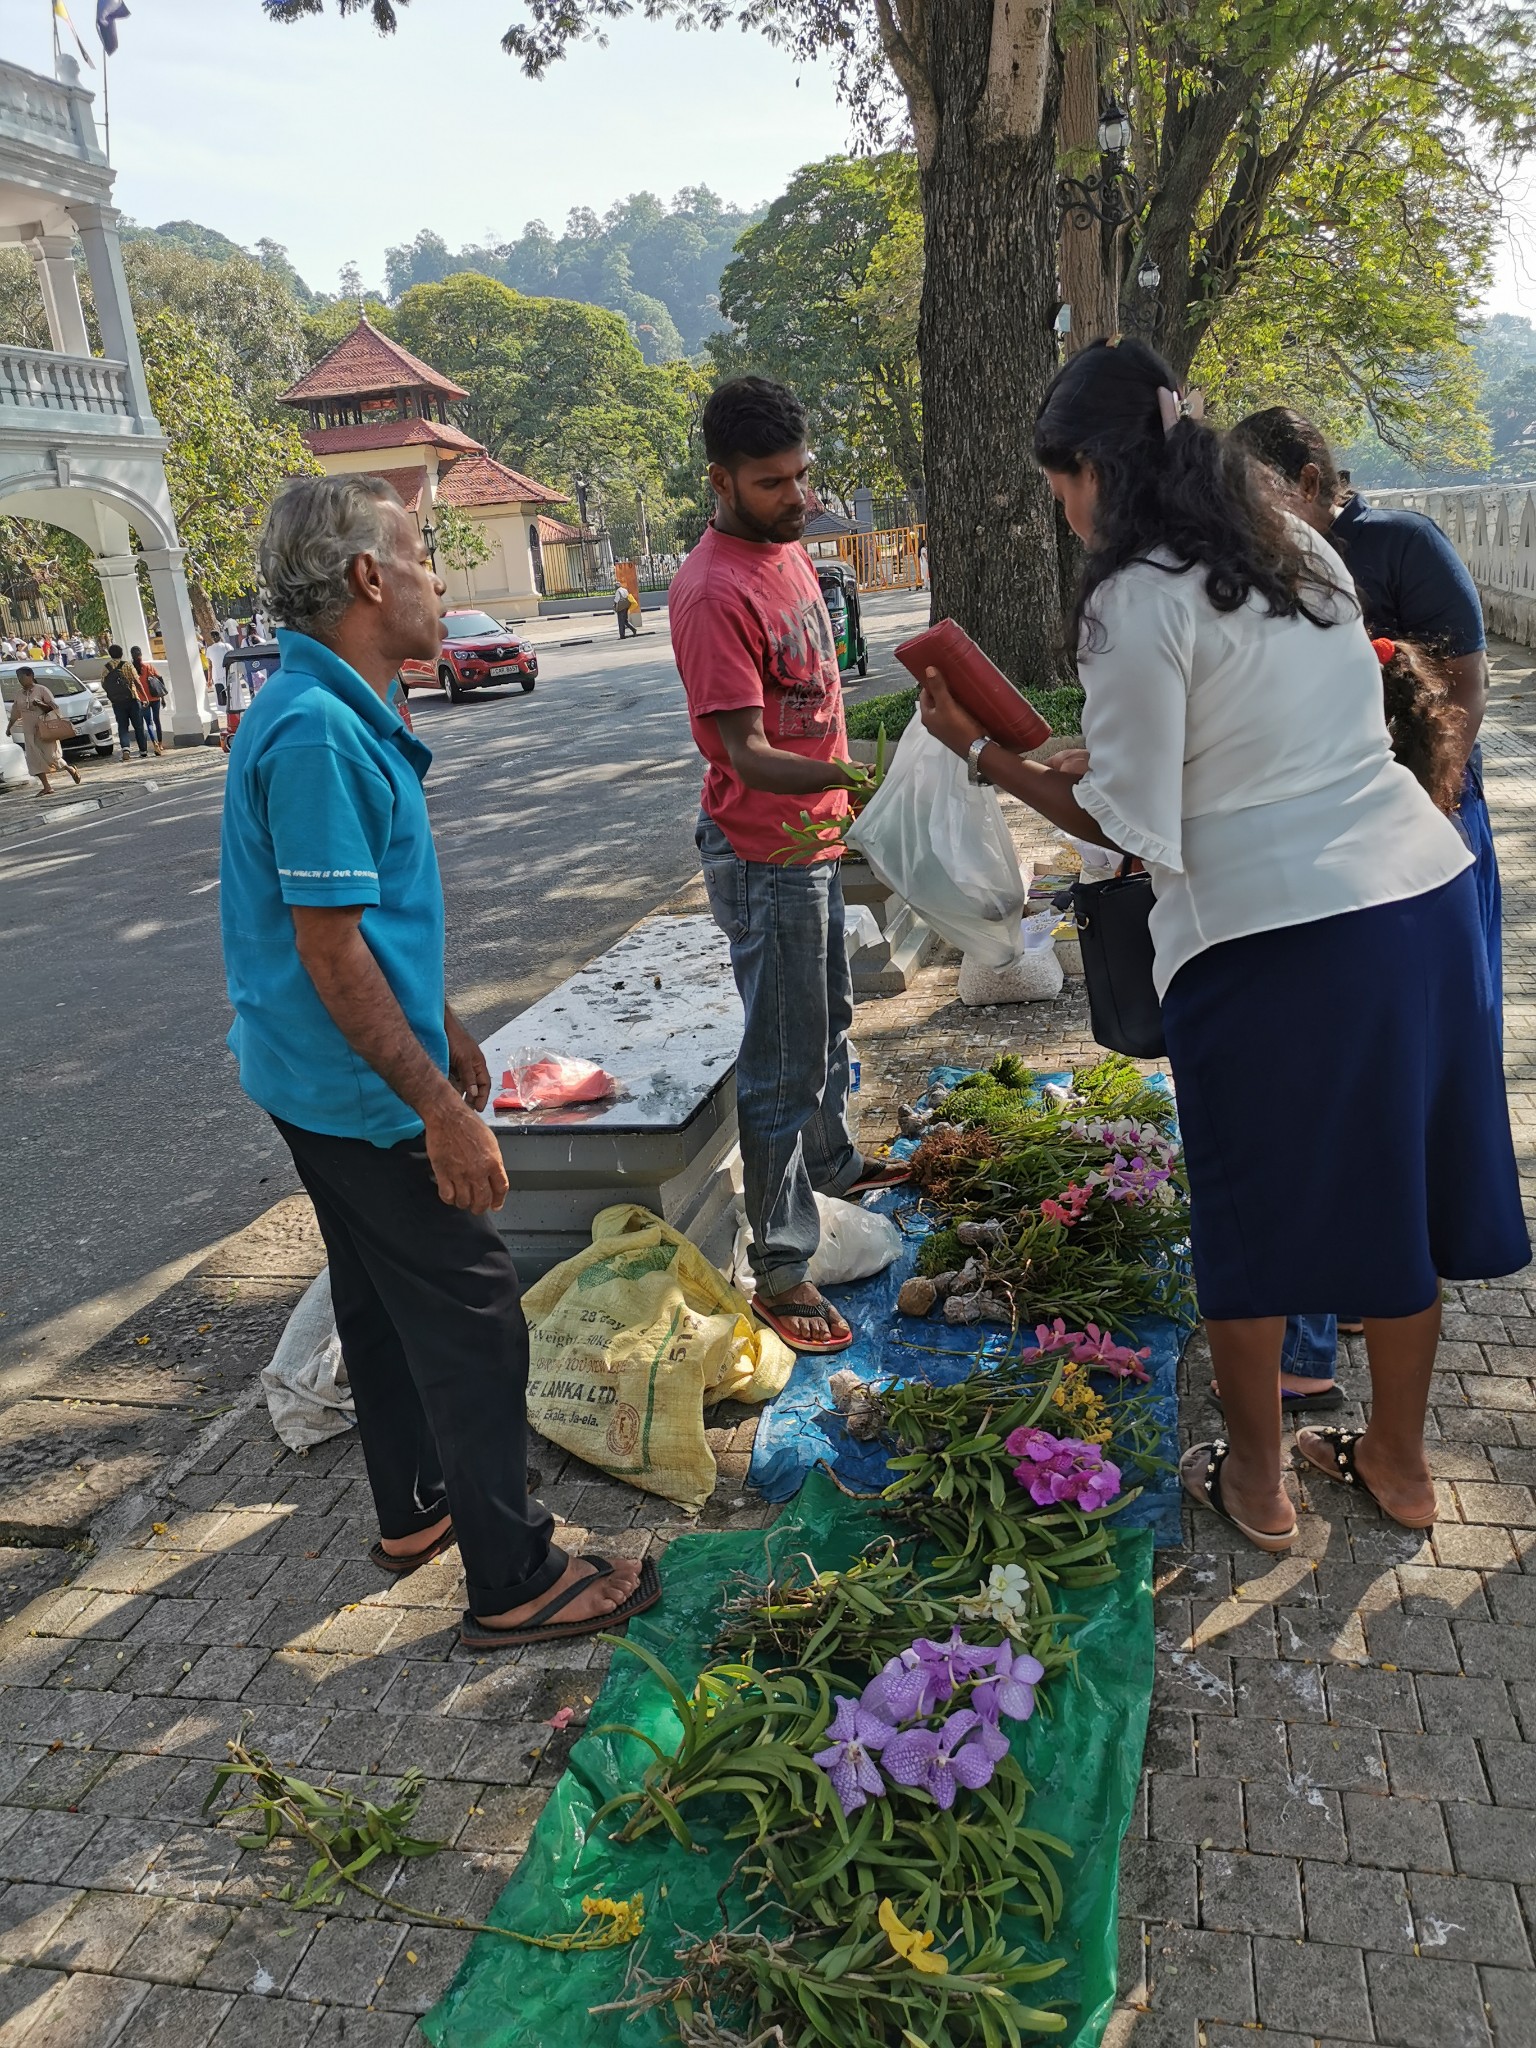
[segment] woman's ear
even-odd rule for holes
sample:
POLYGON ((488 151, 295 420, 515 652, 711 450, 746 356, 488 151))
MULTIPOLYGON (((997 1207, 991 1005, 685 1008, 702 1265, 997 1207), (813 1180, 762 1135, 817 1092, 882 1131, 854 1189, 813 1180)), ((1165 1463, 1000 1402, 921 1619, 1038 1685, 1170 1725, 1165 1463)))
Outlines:
POLYGON ((1300 470, 1296 483, 1296 489, 1303 500, 1309 503, 1317 499, 1321 489, 1321 471, 1316 463, 1308 462, 1300 470))

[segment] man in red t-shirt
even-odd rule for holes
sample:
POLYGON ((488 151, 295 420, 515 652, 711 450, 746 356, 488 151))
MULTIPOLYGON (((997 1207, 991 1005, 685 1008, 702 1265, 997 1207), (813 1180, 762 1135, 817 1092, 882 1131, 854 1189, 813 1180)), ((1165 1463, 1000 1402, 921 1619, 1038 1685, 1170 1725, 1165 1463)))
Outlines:
POLYGON ((674 655, 686 690, 694 739, 708 764, 697 836, 712 913, 728 938, 746 1020, 737 1069, 738 1114, 757 1314, 799 1351, 841 1350, 852 1341, 848 1326, 806 1276, 821 1233, 813 1191, 841 1197, 906 1179, 905 1169, 866 1163, 847 1129, 851 1005, 838 852, 832 848, 804 865, 786 866, 786 822, 840 820, 861 773, 849 764, 835 643, 815 571, 803 547, 809 461, 804 410, 788 388, 748 376, 717 388, 703 410, 703 434, 716 506, 714 521, 671 583, 668 606, 674 655))

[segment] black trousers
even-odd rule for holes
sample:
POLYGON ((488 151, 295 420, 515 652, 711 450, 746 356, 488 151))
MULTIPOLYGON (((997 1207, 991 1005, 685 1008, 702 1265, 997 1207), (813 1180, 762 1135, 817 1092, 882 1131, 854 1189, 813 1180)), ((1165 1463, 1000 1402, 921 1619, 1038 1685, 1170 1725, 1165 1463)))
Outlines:
POLYGON ((140 756, 147 756, 146 725, 144 707, 137 699, 129 703, 115 705, 114 709, 121 749, 125 756, 128 751, 128 736, 131 729, 136 739, 140 756))
POLYGON ((459 1211, 440 1200, 420 1137, 383 1149, 362 1140, 315 1134, 274 1118, 314 1206, 329 1257, 332 1298, 381 1535, 406 1538, 452 1512, 472 1613, 490 1617, 532 1599, 557 1582, 567 1556, 550 1542, 554 1518, 528 1495, 526 1393, 529 1350, 515 1267, 492 1218, 459 1211))

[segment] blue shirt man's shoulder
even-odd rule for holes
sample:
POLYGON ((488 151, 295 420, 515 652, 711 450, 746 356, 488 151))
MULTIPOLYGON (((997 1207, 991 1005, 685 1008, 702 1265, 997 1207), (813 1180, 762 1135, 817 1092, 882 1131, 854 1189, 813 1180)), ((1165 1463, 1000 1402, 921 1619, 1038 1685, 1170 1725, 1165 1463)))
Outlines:
POLYGON ((1414 640, 1443 655, 1457 657, 1482 651, 1486 643, 1481 602, 1475 583, 1447 536, 1430 517, 1405 508, 1376 508, 1357 497, 1345 503, 1330 532, 1362 595, 1367 626, 1374 633, 1414 640))

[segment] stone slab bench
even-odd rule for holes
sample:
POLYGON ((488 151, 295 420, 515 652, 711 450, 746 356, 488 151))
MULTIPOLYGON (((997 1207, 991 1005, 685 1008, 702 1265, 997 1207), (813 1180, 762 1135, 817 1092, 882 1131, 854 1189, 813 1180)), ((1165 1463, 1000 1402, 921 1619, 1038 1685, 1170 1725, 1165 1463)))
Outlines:
POLYGON ((501 1147, 511 1188, 498 1220, 525 1284, 590 1243, 592 1219, 606 1206, 623 1201, 639 1202, 685 1233, 718 1262, 727 1256, 733 1192, 729 1168, 736 1146, 735 1065, 744 1022, 725 939, 709 915, 655 915, 646 919, 612 947, 482 1043, 496 1090, 523 1047, 598 1061, 623 1084, 619 1100, 529 1113, 485 1113, 501 1147))

